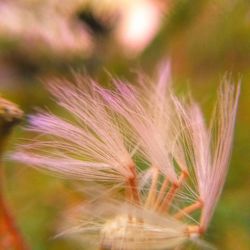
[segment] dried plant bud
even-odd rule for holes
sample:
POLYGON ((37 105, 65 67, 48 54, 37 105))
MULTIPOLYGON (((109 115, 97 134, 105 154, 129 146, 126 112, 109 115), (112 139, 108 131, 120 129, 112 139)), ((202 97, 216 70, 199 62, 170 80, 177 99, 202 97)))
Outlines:
POLYGON ((0 134, 1 138, 6 136, 9 132, 11 128, 21 120, 23 116, 23 111, 15 104, 1 97, 0 98, 0 134))

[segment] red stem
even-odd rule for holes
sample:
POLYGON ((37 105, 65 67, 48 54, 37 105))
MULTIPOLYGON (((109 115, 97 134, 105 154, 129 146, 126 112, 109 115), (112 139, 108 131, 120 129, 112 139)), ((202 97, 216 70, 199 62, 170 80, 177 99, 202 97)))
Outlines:
POLYGON ((17 250, 27 250, 29 249, 27 245, 25 243, 23 238, 16 225, 15 221, 5 200, 3 196, 2 189, 2 178, 3 174, 2 170, 2 166, 0 166, 0 195, 0 234, 1 238, 0 245, 0 249, 5 249, 10 247, 14 247, 10 249, 17 250), (4 243, 2 239, 3 239, 9 235, 10 237, 10 241, 4 243))

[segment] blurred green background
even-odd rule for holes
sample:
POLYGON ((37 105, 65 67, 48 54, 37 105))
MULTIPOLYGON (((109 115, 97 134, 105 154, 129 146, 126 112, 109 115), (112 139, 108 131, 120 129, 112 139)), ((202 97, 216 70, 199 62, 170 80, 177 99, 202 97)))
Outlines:
MULTIPOLYGON (((250 0, 187 0, 159 1, 137 1, 141 3, 150 2, 157 7, 159 11, 160 21, 154 34, 150 40, 136 51, 119 42, 116 37, 121 11, 125 12, 128 4, 121 2, 118 10, 111 1, 100 1, 98 7, 94 4, 76 5, 70 9, 70 17, 78 18, 88 32, 92 44, 88 51, 62 49, 56 52, 53 46, 48 47, 46 43, 36 46, 37 39, 26 40, 19 34, 5 34, 0 28, 0 91, 2 96, 16 103, 28 114, 35 112, 35 108, 47 107, 51 110, 56 111, 48 93, 43 87, 42 82, 51 77, 60 76, 69 76, 72 71, 85 72, 106 84, 108 80, 106 71, 123 78, 135 80, 135 71, 140 70, 153 77, 159 61, 167 57, 171 58, 174 86, 178 92, 190 91, 201 104, 208 118, 216 95, 216 89, 223 76, 228 73, 235 82, 241 81, 242 85, 231 164, 225 187, 211 224, 205 238, 220 249, 225 250, 246 250, 250 248, 250 111, 250 0)), ((19 226, 32 248, 36 250, 55 250, 84 249, 72 241, 62 238, 52 238, 57 232, 64 211, 72 207, 81 200, 80 195, 74 191, 74 185, 69 181, 55 178, 18 164, 5 160, 5 192, 19 226)), ((19 138, 28 136, 21 130, 26 121, 14 131, 9 142, 7 151, 13 149, 19 138)), ((135 26, 140 24, 134 21, 135 26)), ((61 39, 59 34, 57 40, 61 39)))

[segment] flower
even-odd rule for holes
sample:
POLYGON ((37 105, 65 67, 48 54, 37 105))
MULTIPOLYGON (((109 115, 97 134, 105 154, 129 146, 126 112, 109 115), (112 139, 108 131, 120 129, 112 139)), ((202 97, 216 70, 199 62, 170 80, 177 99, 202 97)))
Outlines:
POLYGON ((70 5, 63 4, 64 8, 64 12, 58 10, 63 3, 56 1, 43 1, 39 2, 21 1, 0 1, 0 13, 2 17, 0 24, 0 34, 1 38, 18 42, 26 49, 32 49, 33 54, 35 49, 43 52, 47 50, 61 56, 63 53, 68 52, 69 54, 82 53, 89 55, 93 48, 93 42, 87 28, 75 19, 72 15, 70 5))
POLYGON ((67 177, 88 181, 92 191, 87 192, 91 201, 81 209, 82 222, 67 232, 81 232, 90 239, 89 234, 99 238, 92 241, 105 249, 171 249, 182 245, 191 240, 194 241, 206 231, 224 184, 230 156, 240 85, 236 86, 225 80, 220 86, 216 105, 209 128, 205 122, 204 117, 198 104, 193 100, 186 101, 175 95, 170 82, 170 64, 166 63, 161 69, 156 85, 141 76, 138 85, 127 84, 119 80, 114 80, 114 90, 103 88, 91 79, 77 76, 74 84, 64 80, 53 81, 48 84, 49 90, 55 97, 59 105, 68 112, 68 119, 44 112, 31 116, 28 130, 40 134, 38 138, 23 146, 13 155, 14 159, 38 168, 48 170, 67 177), (144 162, 142 167, 139 162, 144 162))

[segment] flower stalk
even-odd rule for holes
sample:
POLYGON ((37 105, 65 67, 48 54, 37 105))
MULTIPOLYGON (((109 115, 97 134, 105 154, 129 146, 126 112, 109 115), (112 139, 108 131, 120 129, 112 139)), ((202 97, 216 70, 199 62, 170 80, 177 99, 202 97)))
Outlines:
POLYGON ((150 188, 149 189, 149 190, 146 202, 145 203, 145 207, 148 208, 152 207, 155 202, 156 202, 157 192, 157 187, 159 174, 159 170, 157 168, 153 168, 153 174, 150 188))
POLYGON ((139 205, 140 203, 140 195, 139 195, 137 179, 136 168, 134 164, 133 164, 129 166, 129 168, 131 173, 131 177, 128 178, 128 192, 129 200, 139 205))
POLYGON ((3 249, 9 249, 9 248, 17 250, 27 250, 28 248, 19 230, 16 225, 15 220, 12 214, 4 196, 3 190, 4 188, 3 186, 4 178, 2 157, 3 155, 5 146, 12 128, 19 122, 22 117, 23 113, 16 105, 0 97, 0 234, 1 238, 0 243, 0 248, 3 249))
POLYGON ((173 216, 177 219, 181 219, 187 215, 192 213, 197 210, 202 208, 203 204, 202 201, 199 200, 194 203, 182 209, 177 213, 173 216))
POLYGON ((177 192, 181 187, 183 183, 187 177, 187 173, 186 172, 182 172, 180 175, 180 176, 177 183, 172 183, 172 185, 167 193, 164 198, 159 208, 159 211, 162 212, 166 212, 169 208, 171 204, 171 203, 175 197, 175 196, 177 192))

